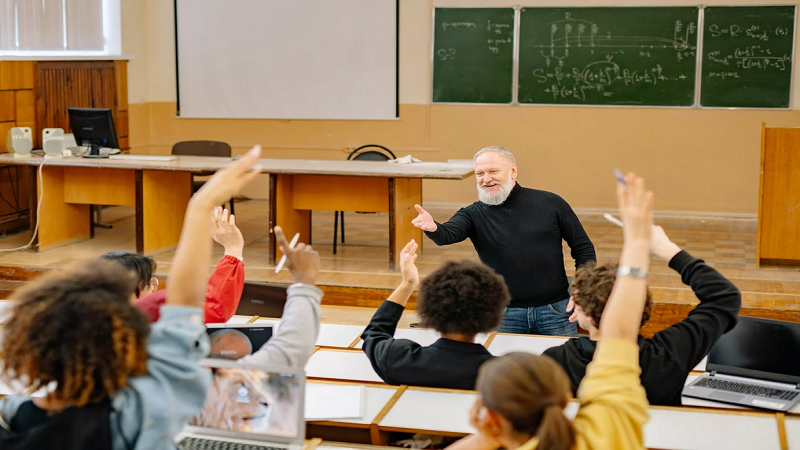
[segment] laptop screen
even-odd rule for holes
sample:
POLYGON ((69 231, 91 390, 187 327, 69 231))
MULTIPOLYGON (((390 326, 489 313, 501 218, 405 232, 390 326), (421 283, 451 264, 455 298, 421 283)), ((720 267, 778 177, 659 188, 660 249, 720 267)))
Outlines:
POLYGON ((739 317, 737 325, 730 331, 722 336, 709 353, 707 370, 721 373, 796 384, 800 382, 800 358, 796 358, 800 353, 800 323, 748 317, 739 317))
POLYGON ((210 344, 209 358, 238 359, 256 352, 272 337, 273 331, 273 326, 253 325, 240 325, 242 326, 231 327, 207 328, 210 344))
POLYGON ((212 380, 204 406, 200 414, 189 420, 189 425, 202 428, 214 434, 237 435, 242 437, 246 434, 261 440, 277 438, 282 441, 303 438, 305 430, 300 428, 303 421, 303 395, 304 378, 302 374, 295 373, 273 372, 263 369, 228 367, 216 367, 212 369, 212 380))

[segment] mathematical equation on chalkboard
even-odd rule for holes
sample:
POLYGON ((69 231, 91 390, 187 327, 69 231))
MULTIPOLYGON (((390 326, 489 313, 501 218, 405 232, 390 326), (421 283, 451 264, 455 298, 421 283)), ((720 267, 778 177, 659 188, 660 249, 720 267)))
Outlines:
MULTIPOLYGON (((460 22, 441 22, 442 31, 455 30, 459 29, 479 33, 484 33, 486 36, 486 50, 495 54, 499 54, 505 45, 513 48, 513 25, 506 23, 497 23, 487 19, 485 26, 479 27, 477 23, 464 21, 460 22)), ((457 59, 457 50, 454 48, 438 48, 435 52, 438 59, 442 61, 453 60, 457 59)))
POLYGON ((694 78, 697 44, 697 23, 675 20, 672 29, 665 33, 670 37, 627 35, 605 29, 599 24, 577 18, 567 11, 563 20, 549 23, 549 42, 529 45, 525 48, 539 48, 531 75, 535 81, 536 90, 541 90, 554 100, 568 99, 575 103, 596 102, 598 96, 612 102, 618 91, 630 92, 634 88, 638 90, 676 82, 685 84, 694 78))
POLYGON ((713 63, 721 64, 725 68, 708 72, 708 77, 731 78, 742 78, 747 71, 758 70, 769 70, 782 71, 791 70, 792 57, 791 53, 776 51, 768 44, 782 38, 789 39, 793 32, 788 27, 775 27, 767 30, 758 25, 741 26, 737 24, 723 25, 709 24, 707 34, 713 40, 721 40, 732 39, 753 41, 753 45, 738 46, 731 51, 713 50, 706 53, 706 60, 713 63))

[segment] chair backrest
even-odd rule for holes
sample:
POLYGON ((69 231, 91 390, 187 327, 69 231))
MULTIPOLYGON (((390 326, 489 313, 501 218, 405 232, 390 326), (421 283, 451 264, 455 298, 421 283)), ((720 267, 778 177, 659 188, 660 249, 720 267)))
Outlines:
POLYGON ((387 148, 380 145, 370 144, 368 145, 360 146, 354 150, 348 155, 347 160, 356 160, 379 161, 387 161, 391 159, 396 159, 395 154, 387 148))
POLYGON ((225 142, 211 141, 182 141, 173 145, 172 150, 173 155, 204 156, 231 157, 231 146, 225 142))

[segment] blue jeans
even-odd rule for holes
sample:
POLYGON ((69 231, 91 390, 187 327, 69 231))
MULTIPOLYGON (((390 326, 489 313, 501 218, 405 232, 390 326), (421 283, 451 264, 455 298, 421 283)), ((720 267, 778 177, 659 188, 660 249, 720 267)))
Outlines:
POLYGON ((569 298, 547 305, 535 307, 509 308, 505 309, 500 331, 504 333, 527 334, 547 335, 577 337, 577 323, 570 323, 568 319, 571 313, 567 313, 566 309, 569 298))

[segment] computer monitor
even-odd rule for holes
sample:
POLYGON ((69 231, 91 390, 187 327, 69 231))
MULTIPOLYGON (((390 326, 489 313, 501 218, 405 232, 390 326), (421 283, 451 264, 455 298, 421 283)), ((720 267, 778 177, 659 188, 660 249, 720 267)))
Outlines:
POLYGON ((119 146, 112 115, 110 109, 90 108, 68 108, 68 112, 71 128, 78 146, 91 145, 91 152, 82 156, 85 158, 107 158, 107 155, 101 155, 99 152, 100 147, 115 148, 119 148, 119 146))

